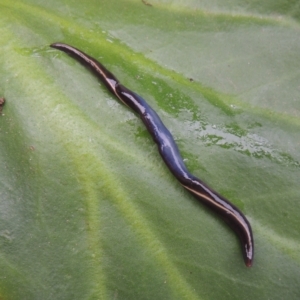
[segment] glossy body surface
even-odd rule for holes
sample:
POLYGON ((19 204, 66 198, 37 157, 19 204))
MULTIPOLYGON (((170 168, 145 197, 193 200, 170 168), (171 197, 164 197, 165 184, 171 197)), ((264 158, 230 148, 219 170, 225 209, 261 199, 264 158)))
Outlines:
POLYGON ((172 173, 186 190, 187 190, 201 202, 216 212, 235 231, 239 238, 241 243, 244 260, 247 267, 252 265, 254 253, 254 247, 252 231, 249 222, 241 211, 227 200, 209 187, 203 182, 188 171, 184 163, 177 146, 170 132, 165 126, 157 114, 147 103, 143 98, 120 84, 116 77, 103 66, 102 64, 78 49, 63 43, 55 43, 50 46, 65 52, 73 57, 89 68, 107 87, 118 99, 138 114, 148 130, 158 147, 159 152, 166 165, 172 173))

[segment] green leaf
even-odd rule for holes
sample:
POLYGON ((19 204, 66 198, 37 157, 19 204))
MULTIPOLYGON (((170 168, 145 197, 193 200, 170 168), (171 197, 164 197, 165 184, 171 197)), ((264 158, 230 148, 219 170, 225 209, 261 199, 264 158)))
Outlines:
POLYGON ((300 143, 300 9, 297 1, 276 0, 268 1, 217 0, 211 1, 104 0, 100 1, 44 0, 0 1, 0 96, 6 99, 0 120, 0 299, 273 299, 300 299, 300 188, 300 143), (244 266, 239 241, 232 231, 212 212, 198 203, 182 188, 164 165, 150 136, 137 116, 117 101, 90 72, 67 55, 49 47, 52 42, 64 42, 79 48, 99 60, 129 88, 144 97, 157 112, 173 134, 191 172, 228 198, 244 212, 253 227, 255 243, 255 261, 251 270, 244 266))

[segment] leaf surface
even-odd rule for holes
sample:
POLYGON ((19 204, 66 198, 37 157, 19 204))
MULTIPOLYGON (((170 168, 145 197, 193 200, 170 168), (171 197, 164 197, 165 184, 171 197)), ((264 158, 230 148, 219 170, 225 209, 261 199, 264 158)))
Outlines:
POLYGON ((6 99, 0 120, 0 299, 300 299, 300 230, 300 193, 299 188, 300 162, 300 45, 299 6, 293 1, 190 1, 144 1, 107 0, 82 2, 69 0, 52 1, 36 0, 14 1, 0 0, 0 96, 6 99), (126 86, 141 95, 155 109, 174 136, 190 171, 229 199, 245 213, 253 228, 255 243, 255 260, 252 269, 244 267, 239 242, 233 233, 215 214, 198 203, 181 187, 164 165, 150 136, 137 116, 117 101, 90 72, 67 55, 49 47, 52 42, 67 42, 99 60, 126 86))

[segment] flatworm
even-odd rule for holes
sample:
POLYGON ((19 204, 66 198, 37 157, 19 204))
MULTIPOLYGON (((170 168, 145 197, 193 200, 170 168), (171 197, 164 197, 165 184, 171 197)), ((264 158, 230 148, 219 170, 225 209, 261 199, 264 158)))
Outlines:
POLYGON ((93 72, 120 101, 137 113, 145 125, 158 147, 160 155, 171 172, 186 190, 187 190, 201 202, 217 213, 234 231, 240 239, 244 261, 248 268, 252 265, 254 253, 254 245, 252 231, 250 224, 242 212, 235 206, 222 196, 213 190, 201 180, 190 173, 187 169, 180 154, 179 150, 170 132, 165 126, 157 114, 147 103, 142 97, 122 85, 114 75, 110 72, 98 61, 78 49, 66 44, 60 43, 53 43, 50 46, 66 53, 73 57, 93 71, 93 72))

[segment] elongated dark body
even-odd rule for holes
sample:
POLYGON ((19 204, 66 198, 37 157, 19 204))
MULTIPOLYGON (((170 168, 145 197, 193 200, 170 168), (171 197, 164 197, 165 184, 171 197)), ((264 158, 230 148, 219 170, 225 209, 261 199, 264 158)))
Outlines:
POLYGON ((120 84, 116 77, 105 68, 102 64, 83 52, 69 45, 60 43, 55 43, 50 46, 67 53, 91 69, 94 73, 118 99, 138 114, 148 129, 158 147, 159 152, 165 163, 173 174, 182 185, 185 188, 199 200, 212 209, 222 217, 236 233, 240 240, 244 259, 246 266, 251 267, 254 253, 254 245, 251 227, 248 221, 241 211, 222 196, 210 188, 203 182, 188 171, 184 163, 177 146, 171 134, 154 110, 150 107, 144 99, 135 93, 120 84))

